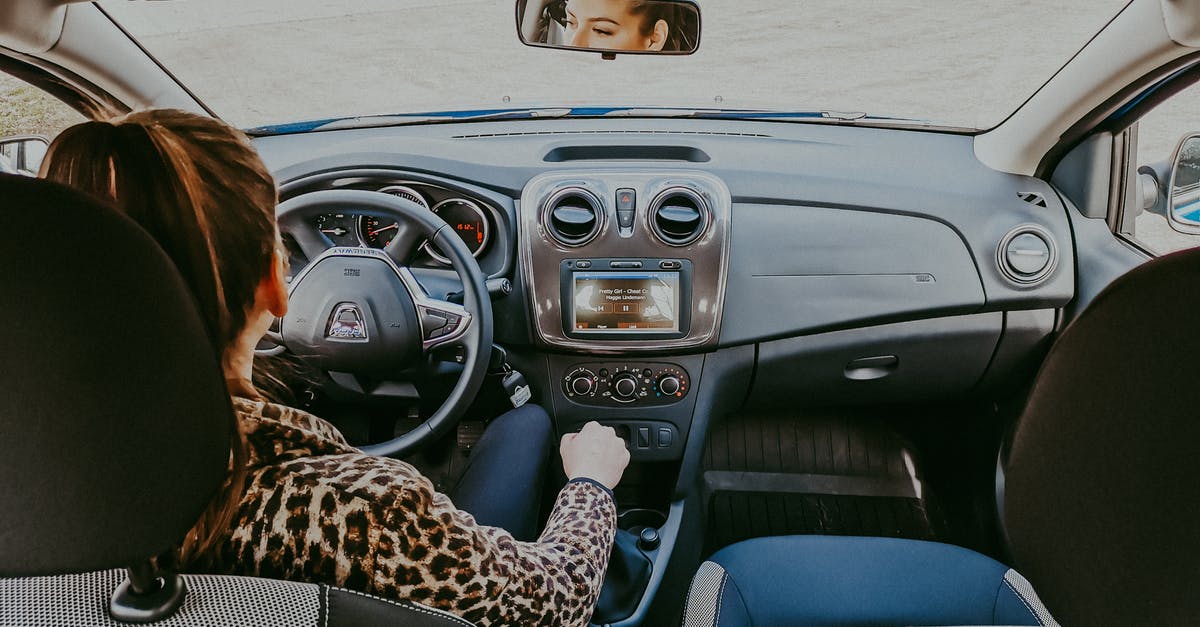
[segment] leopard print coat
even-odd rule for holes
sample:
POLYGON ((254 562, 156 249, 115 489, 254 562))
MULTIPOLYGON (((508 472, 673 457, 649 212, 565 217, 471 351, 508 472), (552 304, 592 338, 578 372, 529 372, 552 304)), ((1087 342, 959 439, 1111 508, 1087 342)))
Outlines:
POLYGON ((350 446, 334 426, 311 414, 285 406, 236 398, 234 404, 246 430, 250 448, 250 473, 232 531, 217 550, 216 570, 223 573, 330 584, 394 599, 407 599, 456 614, 479 625, 587 625, 598 596, 616 532, 616 507, 610 490, 588 480, 573 480, 562 489, 543 533, 536 542, 519 542, 503 529, 478 525, 471 515, 458 509, 411 465, 399 460, 369 456, 350 446))

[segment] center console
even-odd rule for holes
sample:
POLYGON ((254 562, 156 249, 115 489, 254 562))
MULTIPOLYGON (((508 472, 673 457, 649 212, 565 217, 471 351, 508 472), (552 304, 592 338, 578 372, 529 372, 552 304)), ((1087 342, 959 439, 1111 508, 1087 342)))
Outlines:
POLYGON ((717 344, 728 256, 731 203, 728 188, 717 178, 701 171, 610 171, 545 173, 529 181, 521 196, 520 263, 528 290, 536 340, 547 348, 593 354, 659 353, 700 350, 717 344))
POLYGON ((681 524, 682 503, 675 499, 673 488, 700 393, 706 353, 716 348, 719 337, 730 238, 731 198, 722 180, 701 171, 607 170, 550 172, 531 179, 523 191, 518 212, 520 265, 534 336, 546 368, 541 400, 547 403, 560 433, 575 431, 591 420, 613 427, 629 448, 632 463, 615 491, 620 515, 616 547, 594 620, 621 625, 638 624, 661 581, 681 524))

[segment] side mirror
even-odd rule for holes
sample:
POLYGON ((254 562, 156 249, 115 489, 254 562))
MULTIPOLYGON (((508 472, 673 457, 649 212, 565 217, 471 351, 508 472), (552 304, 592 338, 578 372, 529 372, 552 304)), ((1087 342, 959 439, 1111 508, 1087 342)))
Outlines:
POLYGON ((0 138, 0 172, 5 173, 36 176, 49 146, 49 142, 45 137, 29 135, 0 138))
POLYGON ((516 0, 517 31, 521 42, 529 46, 582 51, 600 52, 605 59, 612 59, 617 54, 653 54, 686 55, 694 53, 698 49, 701 29, 700 10, 696 0, 516 0))
POLYGON ((1200 133, 1194 133, 1186 136, 1181 140, 1174 155, 1167 195, 1169 223, 1173 229, 1182 233, 1195 235, 1200 233, 1200 133))

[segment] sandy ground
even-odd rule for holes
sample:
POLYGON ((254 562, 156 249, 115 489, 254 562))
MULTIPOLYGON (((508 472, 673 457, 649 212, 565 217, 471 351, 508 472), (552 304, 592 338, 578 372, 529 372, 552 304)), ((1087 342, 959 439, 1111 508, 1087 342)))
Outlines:
MULTIPOLYGON (((1002 120, 1124 5, 1125 0, 807 0, 702 0, 704 33, 700 52, 685 58, 624 57, 606 63, 596 55, 528 49, 516 41, 512 0, 177 0, 170 2, 100 2, 223 118, 242 126, 355 114, 542 104, 615 103, 734 107, 767 105, 800 110, 829 109, 932 120, 952 125, 986 128, 1002 120)), ((1143 132, 1140 153, 1146 162, 1166 159, 1197 109, 1198 97, 1178 99, 1165 122, 1143 132)), ((1170 248, 1172 232, 1154 215, 1139 221, 1139 234, 1152 234, 1158 249, 1170 248)), ((4 81, 0 81, 0 100, 10 100, 4 81)))

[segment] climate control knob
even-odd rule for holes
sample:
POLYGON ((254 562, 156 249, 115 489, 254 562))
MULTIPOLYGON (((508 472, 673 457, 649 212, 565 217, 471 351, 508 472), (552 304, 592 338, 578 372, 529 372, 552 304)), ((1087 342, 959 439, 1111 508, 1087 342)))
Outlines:
POLYGON ((613 378, 613 396, 619 400, 627 401, 635 398, 638 388, 638 382, 637 377, 629 373, 622 373, 613 378))
POLYGON ((578 395, 588 395, 592 393, 595 388, 593 380, 591 377, 584 375, 579 375, 570 380, 570 385, 571 391, 578 395))
POLYGON ((660 392, 665 395, 672 396, 678 393, 681 388, 681 383, 679 378, 673 375, 668 374, 659 378, 657 385, 660 392))
POLYGON ((591 371, 585 368, 578 368, 566 376, 563 381, 564 391, 568 396, 592 396, 597 390, 597 379, 595 374, 591 371))

